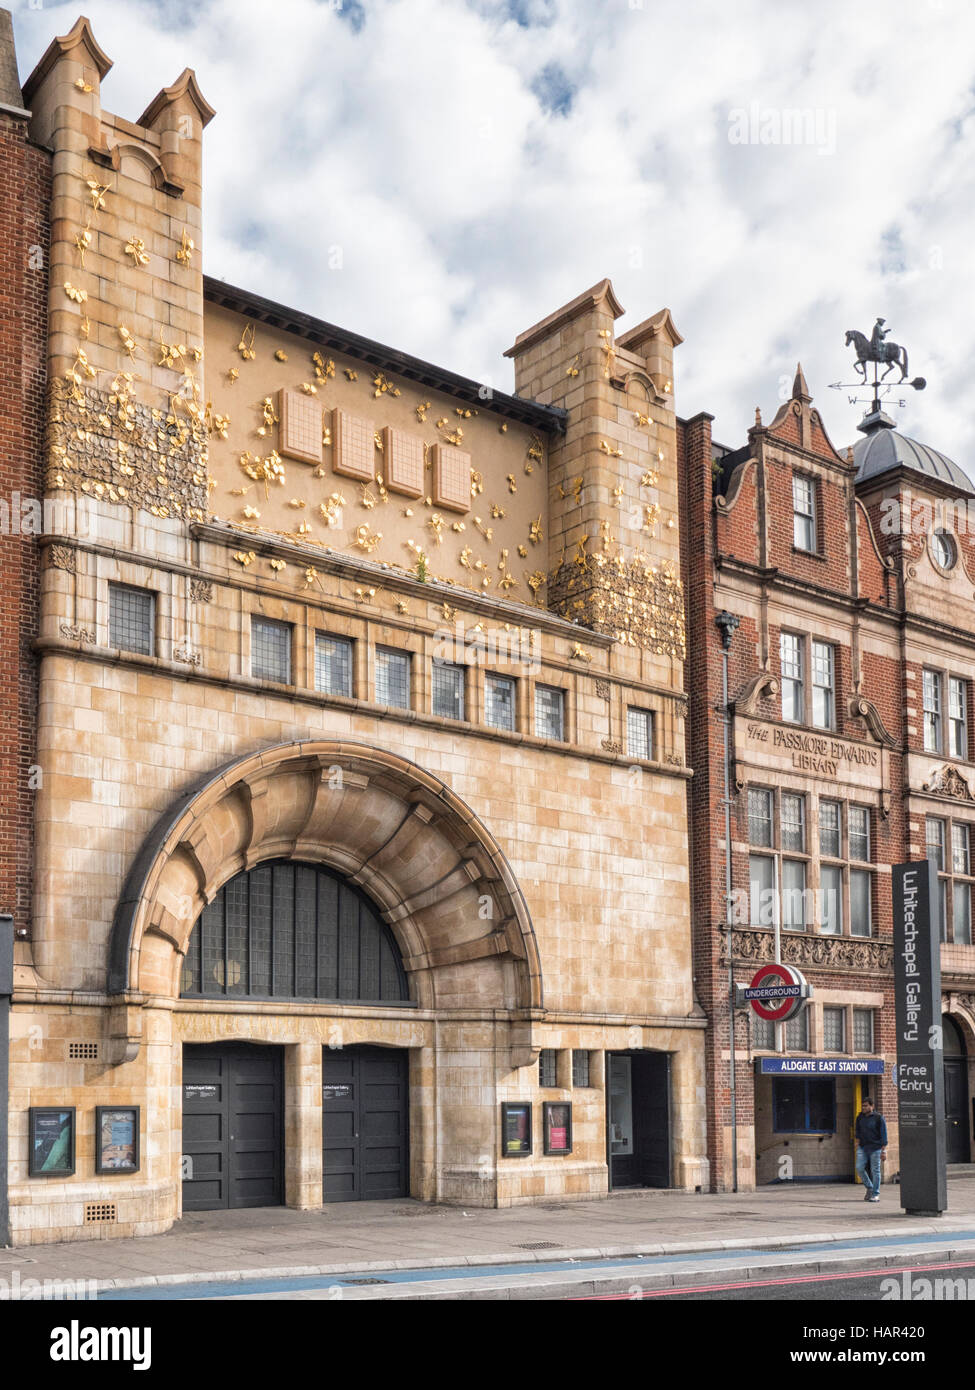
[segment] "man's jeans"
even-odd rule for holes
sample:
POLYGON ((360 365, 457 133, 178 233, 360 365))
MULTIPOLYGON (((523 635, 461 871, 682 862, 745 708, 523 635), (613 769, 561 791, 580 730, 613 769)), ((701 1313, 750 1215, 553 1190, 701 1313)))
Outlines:
POLYGON ((857 1145, 856 1156, 856 1172, 871 1195, 878 1195, 881 1179, 881 1150, 876 1150, 868 1155, 861 1147, 857 1145))

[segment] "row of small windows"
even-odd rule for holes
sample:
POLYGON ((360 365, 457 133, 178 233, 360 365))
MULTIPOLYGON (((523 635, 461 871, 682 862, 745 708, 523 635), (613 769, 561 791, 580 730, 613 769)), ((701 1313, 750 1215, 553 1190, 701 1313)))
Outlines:
POLYGON ((872 933, 873 870, 862 866, 871 862, 871 829, 869 808, 820 797, 818 808, 818 836, 807 834, 806 797, 800 793, 780 792, 776 817, 776 795, 771 789, 752 787, 748 793, 750 917, 753 925, 769 925, 777 921, 785 928, 803 931, 814 925, 821 934, 869 937, 872 933), (809 882, 819 883, 816 892, 809 882))
MULTIPOLYGON (((875 1011, 871 1008, 836 1006, 823 1006, 822 1011, 822 1051, 832 1053, 872 1054, 875 1050, 875 1011)), ((805 1010, 783 1025, 786 1051, 810 1051, 809 1011, 805 1010)), ((752 1047, 757 1050, 775 1050, 775 1023, 755 1017, 752 1021, 752 1047)))
MULTIPOLYGON (((153 592, 111 583, 110 588, 110 645, 120 650, 151 656, 154 652, 155 605, 153 592)), ((292 684, 292 627, 287 623, 256 616, 251 619, 251 674, 257 679, 292 684)), ((325 694, 350 698, 354 695, 352 640, 319 632, 315 637, 314 660, 315 690, 325 694)), ((412 707, 411 689, 412 655, 405 651, 377 646, 375 653, 375 700, 380 704, 404 710, 412 707)), ((432 713, 438 717, 458 721, 466 720, 466 667, 434 659, 432 666, 432 713)), ((490 727, 507 732, 517 731, 516 679, 487 672, 484 685, 484 723, 490 727)), ((534 690, 534 735, 559 742, 566 739, 565 692, 560 688, 536 683, 534 690)), ((627 710, 627 755, 648 760, 654 757, 653 712, 632 707, 627 710)))
MULTIPOLYGON (((590 1088, 593 1084, 591 1077, 591 1062, 589 1050, 574 1049, 571 1053, 571 1083, 573 1088, 590 1088)), ((544 1088, 558 1088, 559 1049, 541 1049, 539 1055, 539 1087, 544 1088)))

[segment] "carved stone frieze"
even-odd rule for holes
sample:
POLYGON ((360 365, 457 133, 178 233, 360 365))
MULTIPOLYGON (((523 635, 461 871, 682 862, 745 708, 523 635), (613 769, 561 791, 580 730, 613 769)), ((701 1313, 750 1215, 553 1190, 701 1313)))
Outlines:
MULTIPOLYGON (((819 968, 871 972, 892 970, 893 947, 889 941, 809 934, 797 935, 783 933, 781 937, 782 962, 801 968, 819 968)), ((765 929, 737 928, 732 931, 732 951, 735 962, 758 965, 774 960, 774 932, 765 929)), ((721 937, 722 962, 727 963, 726 936, 721 937)))

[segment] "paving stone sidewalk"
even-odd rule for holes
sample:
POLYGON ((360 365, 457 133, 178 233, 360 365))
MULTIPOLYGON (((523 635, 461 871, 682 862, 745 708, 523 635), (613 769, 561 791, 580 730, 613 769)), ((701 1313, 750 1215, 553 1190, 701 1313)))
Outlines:
POLYGON ((274 1208, 191 1214, 162 1235, 136 1239, 100 1239, 0 1250, 0 1279, 6 1284, 16 1269, 20 1279, 94 1279, 103 1287, 200 1280, 205 1276, 239 1277, 244 1273, 264 1275, 501 1263, 632 1254, 664 1254, 727 1247, 769 1249, 816 1241, 975 1231, 975 1179, 960 1179, 949 1182, 949 1210, 939 1219, 911 1217, 901 1211, 897 1186, 884 1186, 879 1204, 864 1203, 861 1188, 848 1184, 764 1188, 758 1192, 702 1195, 653 1190, 614 1195, 601 1201, 545 1204, 499 1210, 432 1206, 412 1201, 337 1204, 313 1213, 274 1208))

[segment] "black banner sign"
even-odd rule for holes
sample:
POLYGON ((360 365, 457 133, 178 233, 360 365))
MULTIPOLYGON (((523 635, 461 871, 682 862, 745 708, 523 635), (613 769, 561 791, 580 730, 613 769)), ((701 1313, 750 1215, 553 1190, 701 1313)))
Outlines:
POLYGON ((896 1082, 898 1095, 901 1205, 911 1214, 940 1215, 947 1207, 945 1156, 945 1120, 940 966, 940 945, 938 937, 938 877, 932 859, 893 866, 894 973, 897 1050, 896 1082))

